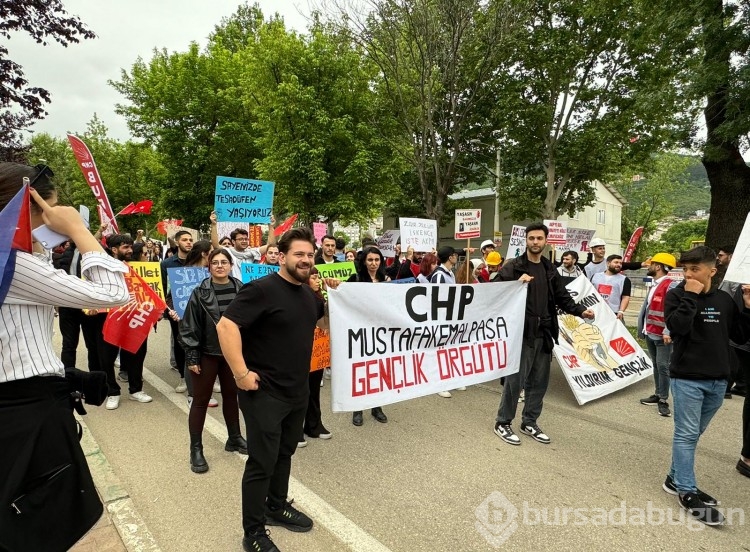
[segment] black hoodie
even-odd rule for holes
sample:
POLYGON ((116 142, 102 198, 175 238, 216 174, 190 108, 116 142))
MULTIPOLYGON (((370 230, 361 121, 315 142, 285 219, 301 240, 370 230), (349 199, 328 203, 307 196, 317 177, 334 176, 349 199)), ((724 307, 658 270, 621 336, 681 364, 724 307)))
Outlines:
POLYGON ((730 376, 729 341, 744 343, 750 336, 750 310, 746 308, 741 312, 730 295, 715 288, 708 292, 697 294, 685 291, 685 282, 668 292, 665 302, 665 311, 666 325, 670 332, 673 340, 673 351, 670 361, 670 377, 676 378, 702 380, 709 379, 726 379, 730 376))

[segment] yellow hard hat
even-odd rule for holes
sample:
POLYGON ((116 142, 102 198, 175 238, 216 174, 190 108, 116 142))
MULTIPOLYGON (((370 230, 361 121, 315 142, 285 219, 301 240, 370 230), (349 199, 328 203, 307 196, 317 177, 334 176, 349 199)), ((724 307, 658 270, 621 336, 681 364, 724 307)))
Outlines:
POLYGON ((650 260, 653 263, 659 263, 668 267, 673 268, 677 266, 676 258, 672 254, 661 252, 654 255, 650 260))
POLYGON ((500 254, 495 251, 491 251, 487 256, 485 260, 485 264, 492 266, 496 266, 502 263, 502 258, 500 254))

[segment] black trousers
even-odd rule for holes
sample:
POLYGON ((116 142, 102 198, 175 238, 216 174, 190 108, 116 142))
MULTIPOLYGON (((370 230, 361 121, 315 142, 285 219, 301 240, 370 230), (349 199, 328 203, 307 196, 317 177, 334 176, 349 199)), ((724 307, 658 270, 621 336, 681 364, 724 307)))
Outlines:
MULTIPOLYGON (((128 373, 128 385, 130 394, 142 391, 143 387, 143 381, 142 381, 145 357, 147 353, 148 336, 136 353, 131 353, 123 349, 119 349, 120 359, 120 370, 128 373)), ((113 372, 114 370, 114 360, 113 362, 113 372)), ((110 347, 117 348, 110 345, 110 347)))
POLYGON ((289 403, 276 398, 260 388, 256 391, 247 391, 239 390, 238 395, 240 408, 244 416, 247 432, 248 456, 242 480, 242 514, 243 528, 246 535, 265 527, 265 512, 266 502, 274 508, 280 507, 287 498, 292 457, 302 436, 302 427, 307 406, 307 398, 297 403, 289 403))
POLYGON ((323 378, 324 371, 323 369, 310 372, 309 377, 309 383, 310 395, 306 412, 304 424, 304 433, 313 437, 319 436, 323 426, 322 421, 320 401, 320 384, 323 378))
POLYGON ((99 365, 98 369, 106 374, 107 378, 108 392, 108 396, 119 396, 121 393, 121 389, 115 377, 114 363, 119 353, 119 348, 109 343, 104 340, 103 331, 104 324, 108 313, 101 313, 96 315, 92 316, 96 329, 99 365))
MULTIPOLYGON (((747 459, 750 458, 750 400, 747 393, 743 405, 742 428, 743 441, 741 455, 747 459)), ((734 349, 739 363, 739 370, 744 376, 745 383, 750 382, 750 352, 739 349, 734 349)))
POLYGON ((58 317, 59 327, 62 338, 61 360, 66 368, 75 367, 83 368, 76 364, 76 355, 81 331, 83 332, 84 342, 88 352, 88 371, 99 371, 99 363, 97 339, 97 329, 98 325, 94 317, 85 314, 79 309, 60 307, 58 311, 58 317))
POLYGON ((185 378, 185 353, 178 339, 179 333, 179 323, 169 318, 169 322, 171 330, 172 340, 172 345, 174 349, 175 362, 181 378, 185 378))
POLYGON ((29 379, 0 383, 0 462, 0 549, 4 552, 61 552, 67 550, 89 530, 101 516, 103 509, 92 480, 87 463, 78 441, 77 428, 70 399, 71 388, 65 379, 57 377, 37 377, 29 379))

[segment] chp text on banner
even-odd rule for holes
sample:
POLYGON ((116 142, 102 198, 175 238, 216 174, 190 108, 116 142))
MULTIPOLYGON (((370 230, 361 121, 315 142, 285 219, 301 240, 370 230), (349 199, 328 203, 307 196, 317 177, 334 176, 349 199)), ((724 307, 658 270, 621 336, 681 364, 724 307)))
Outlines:
POLYGON ((519 370, 527 286, 519 282, 503 282, 490 285, 372 285, 343 284, 335 290, 329 290, 329 306, 331 325, 332 405, 333 412, 362 410, 428 395, 462 386, 485 382, 515 373, 519 370))

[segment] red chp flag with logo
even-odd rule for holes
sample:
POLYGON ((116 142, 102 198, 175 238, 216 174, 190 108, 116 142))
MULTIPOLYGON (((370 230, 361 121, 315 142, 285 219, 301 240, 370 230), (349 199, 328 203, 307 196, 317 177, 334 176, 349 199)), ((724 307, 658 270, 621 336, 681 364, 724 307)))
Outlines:
POLYGON ((103 330, 103 336, 105 341, 135 354, 147 338, 152 327, 159 319, 167 307, 165 303, 152 289, 131 267, 129 273, 124 276, 126 280, 131 299, 127 304, 110 311, 106 319, 103 330))
POLYGON ((119 233, 119 229, 115 220, 115 216, 108 198, 102 181, 90 150, 82 140, 74 135, 68 134, 68 139, 71 145, 74 155, 83 174, 95 197, 100 214, 102 224, 112 225, 111 226, 114 233, 119 233))

